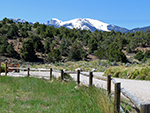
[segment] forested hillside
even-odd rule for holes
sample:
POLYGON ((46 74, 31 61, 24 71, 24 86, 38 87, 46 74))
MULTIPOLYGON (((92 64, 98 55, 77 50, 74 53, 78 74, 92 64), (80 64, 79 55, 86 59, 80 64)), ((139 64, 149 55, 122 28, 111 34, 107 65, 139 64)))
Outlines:
POLYGON ((107 59, 111 61, 115 61, 126 62, 128 61, 127 56, 130 53, 134 53, 136 54, 135 58, 139 60, 145 60, 150 57, 150 51, 148 50, 150 45, 150 30, 145 31, 147 32, 138 31, 134 33, 128 33, 130 32, 125 33, 110 31, 112 32, 105 32, 97 31, 92 32, 88 30, 74 29, 68 29, 64 27, 56 28, 53 26, 47 26, 43 24, 35 23, 32 25, 27 22, 23 23, 15 23, 11 20, 4 18, 0 23, 0 56, 5 56, 32 62, 34 61, 38 62, 44 59, 48 62, 53 62, 73 60, 88 60, 92 59, 91 56, 95 56, 99 59, 107 59))

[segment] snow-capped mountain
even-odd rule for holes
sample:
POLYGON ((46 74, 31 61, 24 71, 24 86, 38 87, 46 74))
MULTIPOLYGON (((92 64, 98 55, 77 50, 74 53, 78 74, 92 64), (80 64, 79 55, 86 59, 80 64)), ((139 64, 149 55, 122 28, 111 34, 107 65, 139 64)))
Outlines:
MULTIPOLYGON (((13 20, 12 18, 13 22, 18 23, 19 22, 20 23, 24 23, 28 21, 23 20, 25 19, 13 18, 13 20)), ((31 22, 29 22, 28 23, 33 25, 35 23, 31 22)), ((11 19, 10 19, 10 20, 11 20, 11 19)))
POLYGON ((109 31, 114 30, 115 32, 119 32, 119 31, 123 33, 123 32, 127 32, 128 30, 128 29, 121 27, 120 27, 113 25, 109 25, 107 26, 108 30, 111 30, 109 31))
POLYGON ((19 23, 17 22, 21 23, 25 23, 26 21, 22 19, 17 18, 13 18, 15 19, 11 19, 16 23, 19 23))
POLYGON ((83 30, 84 29, 94 31, 97 29, 98 30, 109 31, 107 28, 107 26, 108 24, 102 22, 97 20, 91 19, 85 19, 77 18, 79 19, 75 19, 61 23, 61 26, 64 26, 71 29, 75 28, 79 29, 79 28, 83 30))
POLYGON ((62 25, 59 25, 63 22, 59 20, 55 18, 56 19, 51 19, 51 21, 48 21, 44 24, 51 26, 55 26, 54 27, 58 28, 62 25))
MULTIPOLYGON (((43 24, 56 27, 57 28, 61 27, 61 26, 65 27, 69 29, 73 29, 74 28, 84 30, 82 29, 91 30, 93 33, 95 30, 104 31, 111 31, 111 30, 123 32, 127 32, 129 30, 125 28, 124 28, 109 24, 103 22, 98 20, 86 18, 79 18, 67 21, 64 21, 64 22, 56 18, 52 18, 51 20, 46 22, 47 23, 41 23, 43 24)), ((17 23, 19 22, 22 23, 26 22, 25 20, 16 18, 12 20, 17 23)), ((35 23, 29 22, 30 24, 34 24, 35 23)))
POLYGON ((87 18, 79 18, 68 21, 64 21, 64 22, 55 18, 54 19, 50 19, 52 20, 46 22, 45 24, 51 26, 59 27, 62 26, 70 29, 77 28, 75 29, 80 29, 84 30, 82 29, 91 30, 93 33, 95 30, 106 31, 112 31, 110 30, 125 32, 129 29, 119 27, 117 26, 112 25, 102 22, 101 21, 87 18))

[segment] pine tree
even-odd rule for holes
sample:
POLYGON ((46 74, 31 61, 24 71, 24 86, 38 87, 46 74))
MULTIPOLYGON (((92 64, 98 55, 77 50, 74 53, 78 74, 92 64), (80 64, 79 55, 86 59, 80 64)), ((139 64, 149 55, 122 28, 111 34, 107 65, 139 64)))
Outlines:
POLYGON ((33 41, 29 38, 28 38, 24 41, 23 41, 21 50, 20 51, 21 54, 20 55, 23 60, 28 61, 35 61, 36 57, 37 58, 35 54, 33 43, 33 41))

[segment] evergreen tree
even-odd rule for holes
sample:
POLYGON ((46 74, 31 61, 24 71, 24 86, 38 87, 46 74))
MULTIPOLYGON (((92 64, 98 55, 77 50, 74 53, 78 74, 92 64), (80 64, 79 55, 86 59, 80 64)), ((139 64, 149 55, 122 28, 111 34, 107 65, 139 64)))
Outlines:
POLYGON ((10 29, 7 34, 8 36, 8 38, 13 38, 13 36, 17 36, 18 34, 18 26, 17 28, 16 24, 12 23, 14 24, 11 24, 10 29))
POLYGON ((49 62, 57 62, 61 60, 62 59, 61 56, 59 49, 53 49, 52 51, 48 53, 47 60, 49 62))
POLYGON ((37 58, 35 54, 33 43, 33 41, 29 38, 28 38, 24 41, 23 41, 21 50, 20 51, 21 54, 20 55, 21 58, 26 61, 35 61, 36 57, 37 58))
POLYGON ((47 37, 45 41, 43 42, 45 42, 44 45, 45 52, 48 53, 51 51, 53 46, 52 45, 51 46, 52 42, 53 39, 49 37, 47 37))
POLYGON ((44 46, 41 41, 40 37, 32 34, 30 34, 30 38, 31 38, 34 44, 34 47, 35 51, 39 52, 43 51, 41 52, 44 52, 44 46))
POLYGON ((9 44, 6 36, 1 36, 0 39, 0 53, 4 54, 5 53, 7 52, 7 48, 8 44, 9 44))
POLYGON ((100 59, 105 58, 105 52, 104 51, 100 46, 99 49, 93 53, 100 59))
POLYGON ((143 55, 147 58, 150 58, 150 50, 146 50, 145 54, 143 55))
POLYGON ((74 42, 71 47, 68 58, 70 60, 81 60, 86 58, 87 56, 86 52, 82 46, 79 42, 74 42))
POLYGON ((140 49, 136 54, 134 58, 139 60, 140 62, 144 57, 143 53, 140 49))
POLYGON ((66 56, 68 55, 69 47, 67 47, 63 42, 60 46, 59 50, 60 50, 61 55, 66 56))
POLYGON ((88 42, 89 51, 88 49, 89 53, 93 53, 96 49, 97 51, 97 46, 98 46, 97 42, 95 38, 91 38, 88 42))
POLYGON ((25 38, 28 37, 28 32, 24 29, 26 28, 21 28, 21 36, 25 38))
POLYGON ((36 28, 40 25, 39 22, 35 22, 37 23, 34 23, 33 28, 36 28))
POLYGON ((8 46, 7 49, 7 53, 10 55, 8 56, 15 57, 16 51, 15 52, 14 48, 12 41, 8 46))
POLYGON ((116 61, 127 62, 127 60, 126 56, 121 50, 117 44, 118 43, 114 42, 110 44, 109 48, 106 52, 106 56, 108 59, 108 60, 112 61, 116 61))

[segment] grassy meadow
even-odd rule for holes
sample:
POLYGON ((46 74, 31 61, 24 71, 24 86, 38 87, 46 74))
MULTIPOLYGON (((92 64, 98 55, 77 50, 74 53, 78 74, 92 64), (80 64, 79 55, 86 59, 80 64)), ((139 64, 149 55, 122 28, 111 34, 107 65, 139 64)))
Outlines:
POLYGON ((41 79, 33 78, 21 78, 9 77, 1 76, 0 79, 0 111, 5 113, 6 112, 19 113, 23 112, 24 113, 28 112, 33 113, 37 112, 39 113, 43 112, 56 113, 85 113, 83 112, 92 113, 109 113, 113 112, 113 104, 111 104, 109 99, 106 95, 106 92, 103 90, 95 88, 90 88, 80 87, 77 89, 75 88, 76 84, 75 82, 61 83, 63 82, 58 81, 52 82, 41 79))
MULTIPOLYGON (((33 77, 27 78, 28 77, 22 78, 21 78, 1 76, 0 79, 0 111, 7 112, 19 112, 33 112, 31 113, 38 112, 47 112, 54 113, 52 112, 69 113, 77 113, 75 112, 82 113, 86 112, 89 113, 109 113, 113 112, 113 103, 110 103, 110 99, 108 97, 106 93, 106 90, 100 89, 94 88, 96 87, 89 88, 83 87, 83 86, 76 89, 77 84, 73 81, 67 83, 63 82, 63 83, 58 80, 54 78, 53 82, 44 80, 45 79, 31 78, 33 77)), ((34 68, 47 68, 51 67, 55 69, 63 69, 70 70, 74 71, 74 69, 79 67, 82 69, 87 69, 83 71, 89 71, 93 68, 99 69, 97 70, 100 71, 100 69, 106 69, 105 74, 111 74, 116 71, 120 71, 124 72, 124 70, 121 70, 126 66, 110 66, 113 65, 109 62, 107 61, 103 61, 97 60, 99 61, 94 61, 88 62, 84 61, 59 63, 49 64, 31 64, 27 65, 23 64, 20 66, 24 67, 28 66, 34 68)), ((126 100, 121 99, 123 102, 121 104, 126 113, 130 112, 133 113, 135 112, 135 110, 130 103, 126 100)), ((1 66, 2 67, 2 71, 4 71, 5 64, 4 66, 3 62, 1 66)), ((138 65, 135 69, 141 69, 138 65)))

